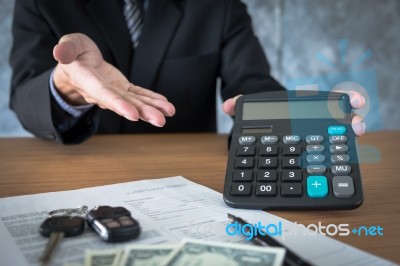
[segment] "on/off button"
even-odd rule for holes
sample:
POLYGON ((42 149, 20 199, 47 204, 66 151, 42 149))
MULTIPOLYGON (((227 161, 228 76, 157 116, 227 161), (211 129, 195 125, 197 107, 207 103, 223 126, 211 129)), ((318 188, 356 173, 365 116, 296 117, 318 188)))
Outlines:
POLYGON ((328 127, 328 134, 333 135, 342 135, 346 133, 346 127, 342 126, 332 126, 328 127))

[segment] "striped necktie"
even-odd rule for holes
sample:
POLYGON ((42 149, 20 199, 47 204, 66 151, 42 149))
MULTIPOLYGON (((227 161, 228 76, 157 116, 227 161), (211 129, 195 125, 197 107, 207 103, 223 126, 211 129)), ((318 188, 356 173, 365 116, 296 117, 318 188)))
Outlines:
POLYGON ((142 9, 140 3, 138 3, 138 0, 124 0, 124 5, 123 12, 131 38, 133 46, 135 49, 137 47, 139 43, 139 39, 141 32, 143 24, 143 14, 142 9))

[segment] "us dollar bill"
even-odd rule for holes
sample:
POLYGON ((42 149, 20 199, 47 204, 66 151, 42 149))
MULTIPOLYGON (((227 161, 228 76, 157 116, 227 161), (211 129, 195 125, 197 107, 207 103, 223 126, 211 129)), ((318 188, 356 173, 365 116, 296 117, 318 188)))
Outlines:
POLYGON ((173 244, 161 244, 159 245, 133 245, 126 247, 123 253, 123 256, 121 260, 119 265, 124 266, 158 266, 163 265, 165 258, 178 246, 173 244))
POLYGON ((178 248, 173 251, 166 259, 164 265, 167 266, 207 266, 212 265, 235 266, 279 266, 283 264, 285 249, 273 247, 261 247, 242 244, 213 242, 200 240, 189 239, 185 239, 178 248))
POLYGON ((120 261, 123 251, 122 249, 110 249, 106 250, 87 250, 85 253, 84 265, 87 266, 118 266, 120 263, 120 261))

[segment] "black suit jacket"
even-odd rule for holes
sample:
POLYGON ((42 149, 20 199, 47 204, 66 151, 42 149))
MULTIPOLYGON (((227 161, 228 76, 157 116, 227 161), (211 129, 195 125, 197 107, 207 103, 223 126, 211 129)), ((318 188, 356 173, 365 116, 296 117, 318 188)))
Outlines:
POLYGON ((243 4, 237 0, 150 0, 146 13, 139 46, 133 51, 129 35, 122 12, 122 2, 115 0, 16 0, 12 32, 14 37, 10 60, 13 71, 10 102, 23 126, 38 137, 52 139, 65 143, 78 143, 95 133, 168 132, 216 132, 216 126, 216 79, 221 76, 222 86, 222 96, 224 100, 239 94, 245 94, 269 90, 279 90, 283 88, 269 75, 270 69, 257 39, 253 33, 250 19, 243 4), (49 88, 49 77, 56 63, 52 55, 53 47, 63 35, 80 31, 89 36, 99 47, 105 60, 119 68, 133 83, 157 92, 167 97, 176 106, 176 116, 167 119, 166 125, 162 128, 157 128, 143 122, 133 123, 109 111, 95 107, 80 119, 73 119, 59 108, 52 98, 49 88), (69 130, 61 133, 54 124, 68 125, 69 130))

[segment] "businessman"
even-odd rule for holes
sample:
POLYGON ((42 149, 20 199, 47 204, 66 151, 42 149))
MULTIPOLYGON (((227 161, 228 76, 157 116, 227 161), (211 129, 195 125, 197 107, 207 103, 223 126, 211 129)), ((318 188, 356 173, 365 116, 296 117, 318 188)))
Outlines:
MULTIPOLYGON (((251 22, 244 5, 238 0, 126 0, 120 1, 98 0, 66 0, 62 1, 40 0, 16 0, 13 27, 13 44, 10 60, 13 71, 10 100, 11 107, 16 113, 23 126, 36 136, 68 144, 80 143, 96 133, 198 132, 216 132, 215 90, 217 77, 221 77, 221 90, 224 101, 223 110, 230 115, 234 115, 235 101, 239 95, 265 91, 285 89, 269 75, 270 69, 262 50, 251 28, 251 22)), ((366 129, 360 117, 354 116, 353 127, 357 135, 362 135, 366 129)), ((364 103, 363 97, 356 93, 350 93, 353 108, 360 108, 364 103)))

